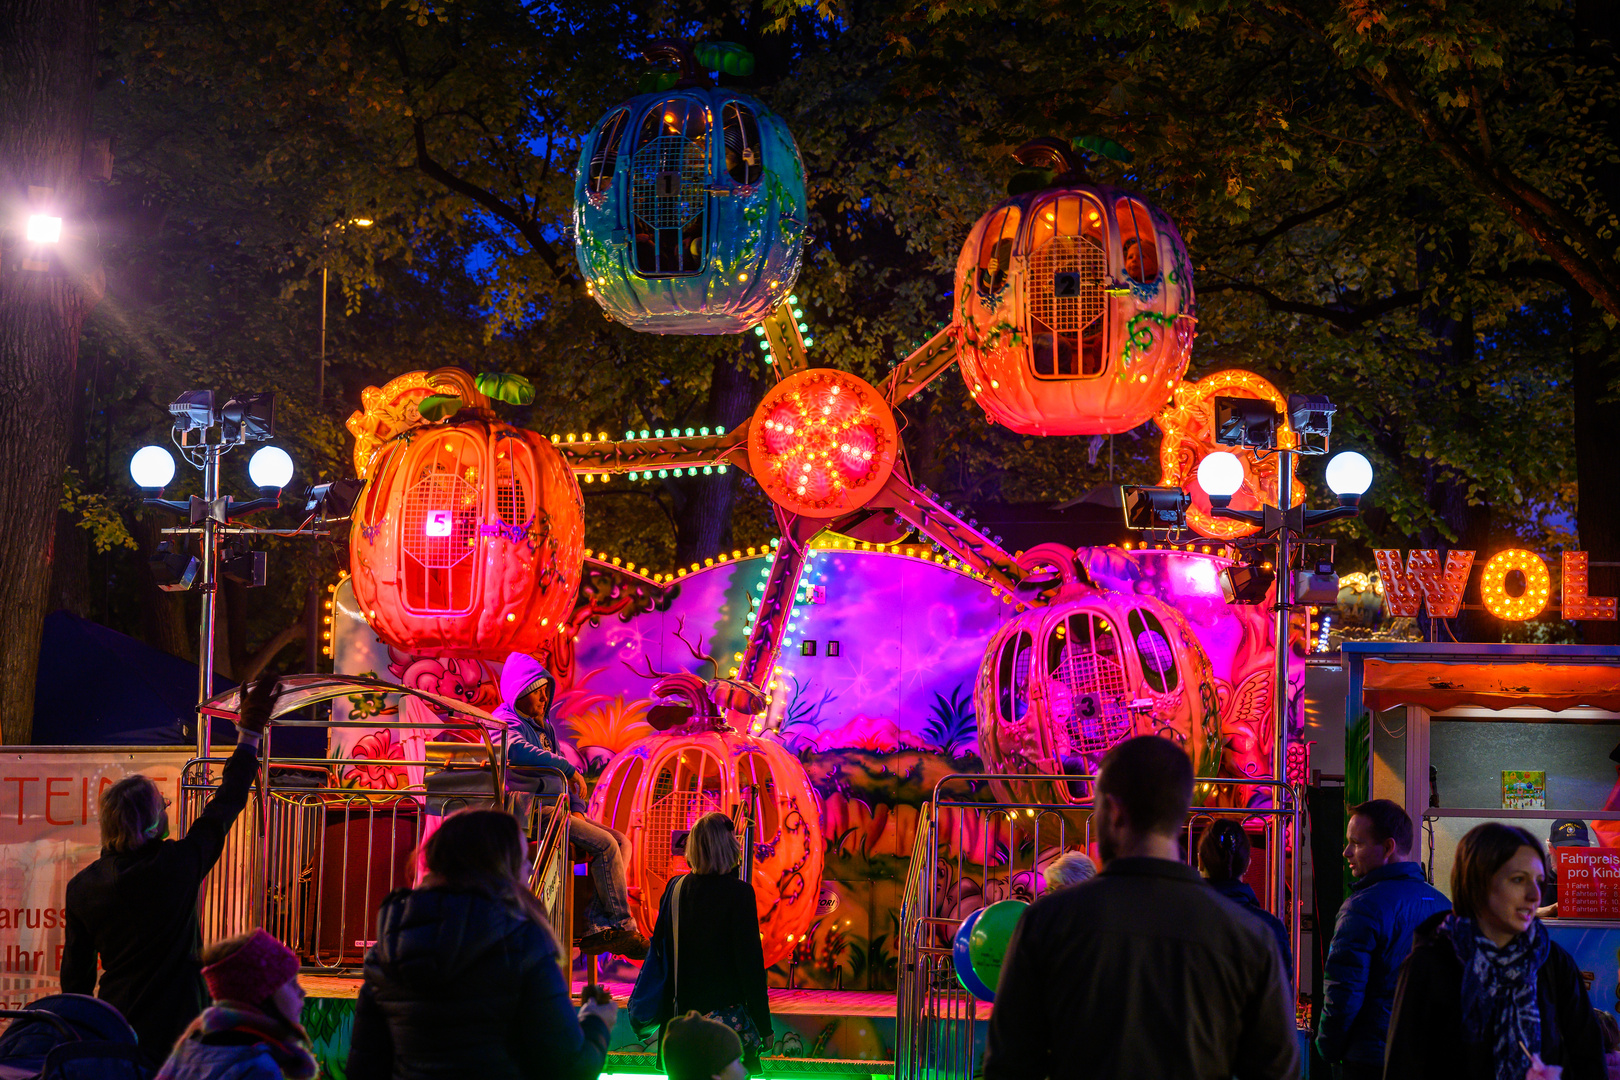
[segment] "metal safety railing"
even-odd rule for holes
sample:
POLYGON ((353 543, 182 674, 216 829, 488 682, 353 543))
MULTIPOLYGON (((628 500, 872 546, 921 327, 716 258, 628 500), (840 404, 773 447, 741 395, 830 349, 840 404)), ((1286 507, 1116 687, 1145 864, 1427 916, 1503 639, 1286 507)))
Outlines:
MULTIPOLYGON (((309 721, 276 721, 266 733, 258 774, 247 805, 226 836, 223 852, 206 880, 199 910, 204 940, 235 936, 260 925, 299 955, 306 967, 333 972, 357 969, 373 940, 378 905, 392 891, 414 885, 421 870, 418 852, 444 815, 469 804, 511 809, 514 799, 506 790, 505 739, 498 747, 477 722, 437 718, 429 722, 391 721, 391 726, 477 734, 479 742, 458 744, 480 763, 462 772, 467 780, 451 790, 435 790, 430 779, 445 776, 446 758, 275 758, 270 744, 275 727, 311 726, 309 721), (336 769, 357 767, 436 770, 422 781, 391 789, 344 787, 336 782, 336 769)), ((561 959, 566 968, 572 909, 567 813, 551 813, 558 795, 518 796, 520 817, 533 841, 528 881, 564 946, 561 959)), ((181 771, 179 820, 189 828, 219 785, 226 757, 192 758, 181 771)), ((376 728, 376 722, 328 721, 313 726, 376 728)), ((560 791, 567 782, 558 770, 537 769, 530 772, 554 776, 560 791)))
MULTIPOLYGON (((999 899, 1033 900, 1041 893, 1040 867, 1064 851, 1091 844, 1091 807, 1073 804, 980 801, 974 792, 1003 777, 986 774, 952 774, 941 779, 920 814, 901 907, 896 1043, 896 1080, 954 1080, 975 1075, 989 1006, 975 998, 958 979, 953 954, 953 940, 966 915, 999 899), (965 789, 954 797, 946 785, 965 789)), ((1261 820, 1267 844, 1288 844, 1299 835, 1299 804, 1295 790, 1287 782, 1197 778, 1198 791, 1208 800, 1222 789, 1272 788, 1277 806, 1256 808, 1196 806, 1188 814, 1185 851, 1196 850, 1197 831, 1219 817, 1243 821, 1261 820)), ((1285 902, 1277 913, 1290 928, 1296 959, 1299 954, 1298 903, 1285 902)), ((1094 782, 1096 776, 1019 775, 1020 781, 1094 782)), ((1300 861, 1296 844, 1288 898, 1299 897, 1300 861)))

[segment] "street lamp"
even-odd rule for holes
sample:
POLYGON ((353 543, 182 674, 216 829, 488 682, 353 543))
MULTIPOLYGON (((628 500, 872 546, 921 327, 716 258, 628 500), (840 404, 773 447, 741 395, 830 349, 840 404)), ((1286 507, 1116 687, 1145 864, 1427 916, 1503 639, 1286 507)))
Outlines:
MULTIPOLYGON (((174 479, 175 459, 164 446, 144 446, 130 458, 130 475, 145 496, 144 503, 185 515, 202 539, 200 574, 195 559, 165 542, 151 562, 160 587, 173 592, 195 587, 202 593, 199 652, 199 704, 213 694, 214 636, 217 608, 217 576, 222 571, 249 586, 264 584, 264 557, 241 546, 221 565, 220 531, 235 518, 280 505, 281 492, 292 479, 294 463, 285 449, 266 445, 255 452, 249 463, 249 475, 260 497, 241 501, 219 494, 219 461, 227 452, 251 442, 266 442, 274 436, 275 402, 273 393, 236 396, 217 406, 213 390, 185 392, 169 405, 172 441, 186 462, 203 473, 203 494, 183 501, 162 498, 162 491, 174 479)), ((198 756, 208 756, 208 725, 199 720, 198 756)))
POLYGON ((27 242, 35 244, 54 244, 60 242, 63 222, 61 217, 44 214, 30 214, 25 227, 25 235, 27 242))

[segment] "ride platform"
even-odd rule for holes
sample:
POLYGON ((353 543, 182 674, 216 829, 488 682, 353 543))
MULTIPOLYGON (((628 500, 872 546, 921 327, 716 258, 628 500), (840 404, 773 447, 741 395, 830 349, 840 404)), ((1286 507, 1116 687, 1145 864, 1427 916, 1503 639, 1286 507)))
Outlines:
MULTIPOLYGON (((771 988, 768 993, 777 1042, 772 1054, 762 1059, 761 1078, 834 1077, 865 1080, 893 1075, 897 996, 891 991, 771 988)), ((326 1076, 343 1077, 353 1012, 362 980, 358 975, 304 973, 299 976, 307 995, 303 1018, 326 1076)), ((653 1042, 638 1040, 625 1011, 633 984, 608 981, 605 985, 621 1010, 602 1075, 661 1075, 653 1042)), ((572 988, 576 999, 585 985, 576 980, 572 988)))

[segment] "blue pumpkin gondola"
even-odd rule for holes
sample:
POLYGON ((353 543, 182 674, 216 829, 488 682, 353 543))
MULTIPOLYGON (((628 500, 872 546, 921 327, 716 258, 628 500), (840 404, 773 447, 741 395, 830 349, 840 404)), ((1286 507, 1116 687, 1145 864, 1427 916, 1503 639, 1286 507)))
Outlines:
POLYGON ((752 97, 712 85, 685 46, 659 45, 647 57, 679 60, 681 72, 671 89, 640 95, 608 112, 583 142, 575 189, 576 257, 592 294, 611 318, 633 329, 652 333, 735 334, 759 323, 789 295, 800 269, 807 211, 803 167, 794 140, 781 119, 752 97))

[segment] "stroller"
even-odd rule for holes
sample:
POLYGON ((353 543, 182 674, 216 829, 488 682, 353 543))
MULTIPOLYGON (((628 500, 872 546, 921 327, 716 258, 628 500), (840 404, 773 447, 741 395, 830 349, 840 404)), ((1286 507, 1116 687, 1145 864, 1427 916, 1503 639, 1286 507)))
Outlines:
POLYGON ((60 994, 43 997, 18 1010, 0 1009, 0 1017, 13 1021, 0 1037, 0 1080, 149 1080, 154 1074, 138 1046, 137 1035, 115 1007, 96 998, 77 994, 60 994))

